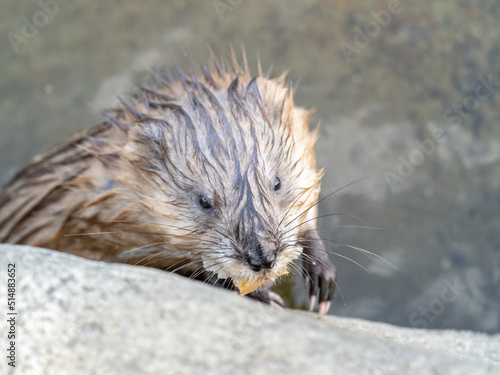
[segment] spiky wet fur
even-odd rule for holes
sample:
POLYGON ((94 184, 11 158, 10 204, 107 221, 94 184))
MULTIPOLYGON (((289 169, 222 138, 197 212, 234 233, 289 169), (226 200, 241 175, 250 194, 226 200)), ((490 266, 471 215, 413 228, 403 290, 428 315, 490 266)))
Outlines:
POLYGON ((308 130, 308 111, 294 106, 292 89, 286 86, 284 76, 272 79, 261 75, 253 79, 247 67, 241 68, 235 61, 230 69, 213 58, 209 67, 196 68, 188 76, 179 69, 177 79, 168 74, 157 75, 158 83, 155 87, 143 87, 138 94, 115 109, 104 112, 104 122, 64 144, 36 157, 15 176, 0 195, 0 242, 24 244, 54 249, 98 260, 146 265, 175 271, 193 277, 217 275, 220 279, 230 279, 237 285, 244 281, 264 283, 266 288, 280 276, 302 252, 299 235, 316 226, 316 208, 321 172, 316 171, 314 150, 316 135, 308 130), (260 244, 262 253, 276 252, 276 266, 255 273, 248 266, 244 255, 253 251, 256 243, 260 244), (201 194, 209 199, 213 208, 205 211, 198 203, 201 194), (273 190, 276 177, 281 181, 281 190, 273 190))

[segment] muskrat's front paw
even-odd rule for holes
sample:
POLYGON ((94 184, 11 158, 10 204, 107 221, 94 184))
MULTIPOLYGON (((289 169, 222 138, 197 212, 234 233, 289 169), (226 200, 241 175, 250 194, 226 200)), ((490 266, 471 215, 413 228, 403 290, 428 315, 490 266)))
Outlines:
POLYGON ((309 310, 312 311, 315 305, 318 294, 319 296, 319 315, 320 317, 327 313, 330 307, 334 295, 336 284, 336 268, 328 259, 326 255, 320 253, 315 256, 307 256, 307 260, 303 263, 304 271, 305 285, 309 288, 310 304, 309 310))
POLYGON ((247 296, 251 298, 269 305, 275 308, 281 309, 284 305, 284 302, 280 295, 274 292, 267 290, 258 290, 250 293, 247 296))

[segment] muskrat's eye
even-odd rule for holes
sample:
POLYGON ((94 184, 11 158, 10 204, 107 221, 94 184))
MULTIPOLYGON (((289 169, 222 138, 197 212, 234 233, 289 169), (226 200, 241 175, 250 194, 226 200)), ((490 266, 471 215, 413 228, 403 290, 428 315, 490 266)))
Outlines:
POLYGON ((274 190, 276 191, 280 189, 281 187, 281 182, 279 178, 277 177, 276 177, 274 185, 274 190))
POLYGON ((204 209, 208 209, 212 208, 212 207, 208 200, 205 196, 200 196, 199 198, 199 202, 200 206, 204 209))

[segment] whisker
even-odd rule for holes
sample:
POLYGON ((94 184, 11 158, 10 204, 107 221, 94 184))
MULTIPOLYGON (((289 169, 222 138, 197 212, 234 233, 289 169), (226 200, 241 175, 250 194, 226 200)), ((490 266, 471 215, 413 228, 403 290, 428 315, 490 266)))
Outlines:
POLYGON ((308 222, 316 220, 322 218, 333 216, 344 216, 349 217, 360 220, 365 220, 361 218, 353 215, 343 214, 324 214, 326 215, 321 215, 304 221, 294 227, 290 229, 286 232, 291 231, 300 226, 308 222))
POLYGON ((133 231, 120 231, 104 232, 82 233, 66 234, 63 236, 89 236, 93 235, 116 234, 135 234, 152 235, 156 235, 168 238, 176 238, 189 239, 201 242, 208 244, 218 245, 218 242, 205 239, 202 239, 185 235, 176 235, 168 234, 160 232, 155 232, 133 231))
MULTIPOLYGON (((203 250, 199 251, 195 250, 180 250, 174 253, 170 251, 169 250, 167 254, 165 249, 165 251, 161 251, 155 254, 150 255, 147 257, 143 258, 139 261, 135 264, 137 264, 147 259, 151 259, 155 256, 160 256, 161 254, 161 257, 141 266, 147 266, 155 262, 159 262, 167 259, 173 257, 184 256, 187 254, 192 255, 196 255, 204 253, 210 253, 209 251, 203 250)), ((184 261, 186 259, 182 259, 170 266, 165 270, 167 270, 176 264, 177 264, 184 261)), ((199 261, 202 259, 198 259, 195 261, 199 261)), ((211 252, 214 253, 218 253, 215 251, 211 252)))
POLYGON ((309 232, 318 231, 326 229, 343 228, 350 228, 365 229, 380 230, 384 231, 387 229, 376 227, 365 226, 347 225, 335 225, 331 226, 326 226, 303 230, 296 233, 290 233, 294 228, 291 229, 284 232, 284 237, 283 235, 282 239, 287 239, 293 237, 302 235, 309 232))
MULTIPOLYGON (((209 254, 213 251, 209 250, 199 250, 195 247, 192 249, 173 249, 169 248, 157 249, 151 249, 151 251, 158 251, 158 254, 168 252, 168 256, 191 255, 196 255, 204 253, 209 254)), ((136 248, 128 250, 119 254, 119 257, 129 257, 129 253, 136 251, 142 250, 144 248, 155 245, 160 244, 169 244, 166 242, 157 243, 149 244, 136 248)), ((200 243, 193 243, 193 246, 200 245, 200 243)), ((189 244, 189 242, 186 243, 189 244)))
MULTIPOLYGON (((372 260, 379 259, 392 267, 397 270, 398 268, 381 256, 373 252, 363 248, 347 244, 331 239, 322 239, 323 242, 331 242, 343 247, 345 247, 359 251, 370 259, 372 260)), ((301 243, 314 242, 318 240, 314 239, 301 239, 300 241, 301 243)), ((327 253, 329 253, 337 255, 337 254, 330 251, 331 250, 326 249, 327 253)))
POLYGON ((122 233, 120 232, 113 231, 109 232, 96 232, 82 233, 68 234, 64 234, 65 237, 75 236, 79 236, 96 235, 111 234, 122 233))
POLYGON ((369 254, 376 258, 377 258, 386 263, 392 267, 396 270, 398 270, 398 268, 390 262, 381 256, 377 254, 362 248, 351 245, 338 242, 337 243, 341 246, 342 246, 356 250, 357 250, 365 254, 369 254))
POLYGON ((337 226, 333 226, 330 228, 352 228, 367 229, 380 230, 385 231, 388 229, 377 227, 367 226, 349 225, 339 225, 337 226))
POLYGON ((152 261, 145 264, 140 264, 144 261, 146 261, 158 256, 161 255, 161 251, 160 253, 157 253, 146 256, 137 261, 134 265, 138 266, 139 265, 146 267, 151 264, 152 264, 155 262, 163 260, 164 259, 158 259, 152 260, 152 261))
MULTIPOLYGON (((235 289, 230 287, 232 286, 229 285, 231 281, 230 278, 225 278, 227 279, 222 279, 224 280, 222 284, 222 287, 230 290, 231 290, 235 289)), ((219 277, 217 281, 221 279, 219 277)))
MULTIPOLYGON (((121 220, 102 220, 98 222, 105 223, 119 223, 130 224, 138 226, 145 225, 157 226, 166 227, 182 230, 186 231, 187 232, 196 234, 197 231, 194 229, 186 229, 186 227, 181 227, 169 224, 159 223, 144 222, 138 223, 133 221, 121 220)), ((218 238, 214 236, 209 235, 205 233, 201 233, 198 235, 204 235, 212 238, 216 240, 218 240, 218 238)))
POLYGON ((218 283, 220 279, 217 274, 215 274, 211 273, 211 274, 207 276, 207 279, 206 277, 204 281, 203 279, 203 283, 210 283, 212 287, 218 287, 217 283, 218 283), (215 277, 215 281, 211 282, 210 280, 214 277, 215 277))
POLYGON ((285 227, 286 227, 296 220, 311 209, 316 206, 320 203, 334 194, 352 185, 368 178, 369 177, 363 177, 344 186, 330 193, 321 199, 316 202, 308 208, 298 215, 292 220, 285 225, 285 227))
POLYGON ((359 263, 348 257, 338 253, 334 252, 332 252, 328 251, 329 254, 335 255, 345 259, 357 265, 367 272, 369 274, 371 274, 371 272, 366 268, 359 263))
POLYGON ((211 229, 213 230, 229 240, 232 245, 236 248, 237 248, 237 245, 233 239, 227 235, 214 228, 211 229))
POLYGON ((313 265, 318 265, 324 269, 326 269, 328 268, 328 264, 324 261, 309 254, 303 253, 302 252, 303 259, 308 261, 313 265))
MULTIPOLYGON (((209 254, 215 254, 219 253, 215 250, 208 250, 204 249, 202 250, 198 248, 194 248, 192 249, 175 249, 177 250, 169 249, 161 249, 155 254, 162 254, 164 255, 162 259, 160 260, 164 260, 169 258, 170 257, 174 257, 190 255, 209 254)), ((124 253, 120 254, 121 255, 124 253)))
POLYGON ((129 253, 143 249, 148 247, 157 245, 161 244, 165 244, 168 242, 163 241, 161 242, 151 243, 125 251, 120 254, 121 255, 129 254, 129 253))
POLYGON ((165 271, 173 273, 175 273, 194 264, 199 262, 203 262, 203 260, 201 259, 196 259, 198 260, 193 260, 176 268, 172 270, 170 270, 171 268, 184 261, 185 260, 181 260, 166 268, 165 271))
MULTIPOLYGON (((292 204, 286 212, 281 220, 278 225, 278 229, 279 228, 291 210, 302 196, 307 192, 310 190, 308 189, 304 189, 304 190, 299 196, 292 204)), ((286 225, 285 226, 286 228, 286 225)))
POLYGON ((213 271, 209 271, 215 274, 217 274, 227 266, 223 263, 228 263, 229 261, 228 259, 224 259, 224 257, 222 257, 218 259, 223 259, 223 261, 216 263, 210 265, 213 266, 218 266, 222 264, 223 266, 213 271))
POLYGON ((189 279, 194 280, 205 271, 205 270, 203 266, 199 266, 189 277, 189 279))
MULTIPOLYGON (((201 282, 204 284, 205 284, 209 283, 212 278, 215 277, 218 279, 217 273, 214 271, 210 271, 210 274, 205 278, 206 279, 201 282)), ((214 285, 212 282, 212 286, 214 285)))
POLYGON ((307 277, 310 281, 311 279, 311 277, 308 271, 301 265, 300 266, 297 264, 293 263, 294 269, 299 273, 300 277, 304 278, 307 277))
MULTIPOLYGON (((203 262, 203 259, 199 259, 199 260, 189 262, 189 263, 183 265, 178 267, 174 270, 170 271, 173 273, 177 272, 184 268, 188 267, 193 264, 197 262, 203 262)), ((216 258, 212 258, 209 260, 214 260, 223 259, 226 257, 222 256, 220 257, 216 258)), ((215 263, 215 265, 218 265, 218 263, 215 263)), ((212 272, 214 271, 209 271, 212 272)))

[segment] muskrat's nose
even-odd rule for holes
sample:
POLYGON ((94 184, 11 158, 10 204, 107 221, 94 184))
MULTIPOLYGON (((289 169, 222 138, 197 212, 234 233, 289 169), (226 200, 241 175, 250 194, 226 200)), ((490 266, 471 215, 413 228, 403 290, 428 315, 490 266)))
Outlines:
POLYGON ((275 254, 272 252, 268 252, 264 253, 260 245, 258 245, 254 251, 250 251, 246 256, 248 264, 253 271, 258 272, 265 268, 270 269, 274 266, 276 258, 275 254))
POLYGON ((263 257, 263 266, 268 269, 270 269, 275 265, 276 257, 274 253, 270 253, 263 257))
POLYGON ((257 272, 261 271, 262 267, 262 261, 260 260, 253 259, 249 257, 248 256, 247 260, 250 267, 253 271, 257 272))

